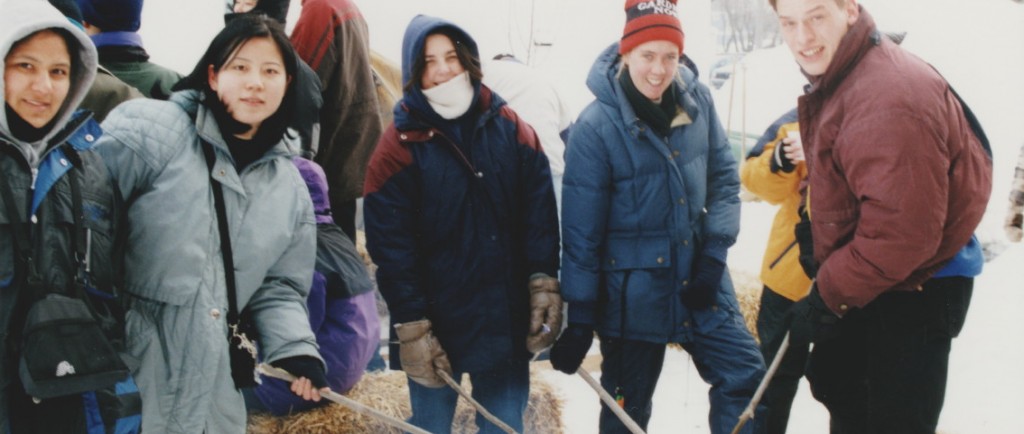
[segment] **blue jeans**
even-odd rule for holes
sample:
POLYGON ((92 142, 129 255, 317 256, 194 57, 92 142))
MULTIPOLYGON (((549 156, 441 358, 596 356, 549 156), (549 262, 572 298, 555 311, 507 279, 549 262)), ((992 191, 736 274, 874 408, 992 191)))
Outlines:
MULTIPOLYGON (((740 415, 749 403, 765 371, 763 359, 753 338, 747 330, 739 313, 735 311, 734 317, 712 330, 695 330, 692 341, 683 344, 684 349, 689 353, 702 379, 711 386, 709 424, 713 434, 730 434, 740 415)), ((601 385, 609 394, 622 396, 626 411, 641 428, 646 428, 651 416, 652 398, 663 366, 666 344, 601 336, 602 367, 601 385)), ((630 432, 606 406, 602 406, 599 429, 602 434, 630 432)), ((741 434, 762 433, 764 428, 762 422, 765 409, 762 405, 757 408, 755 419, 746 425, 741 434)))
MULTIPOLYGON (((523 414, 526 408, 529 396, 529 370, 527 361, 513 362, 494 371, 470 373, 470 379, 472 383, 472 397, 496 417, 518 432, 523 432, 523 414)), ((413 416, 409 419, 409 423, 433 433, 450 433, 459 395, 451 387, 429 388, 408 379, 413 416)), ((478 413, 475 420, 480 434, 505 433, 478 413)), ((454 378, 458 381, 463 373, 455 372, 454 378)))

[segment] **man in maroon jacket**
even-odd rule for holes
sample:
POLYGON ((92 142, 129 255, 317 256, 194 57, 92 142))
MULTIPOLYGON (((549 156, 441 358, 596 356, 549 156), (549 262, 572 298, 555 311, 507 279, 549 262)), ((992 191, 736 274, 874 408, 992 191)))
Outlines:
POLYGON ((794 305, 787 318, 792 342, 815 342, 807 373, 815 397, 830 409, 832 433, 934 433, 943 403, 951 341, 961 329, 976 276, 983 262, 979 245, 972 235, 986 208, 991 188, 991 162, 984 134, 967 107, 933 68, 880 34, 872 18, 855 0, 768 0, 777 12, 783 37, 810 84, 798 103, 799 121, 809 169, 807 205, 813 242, 813 256, 818 275, 810 295, 794 305))
POLYGON ((324 101, 320 114, 320 132, 319 149, 314 159, 326 172, 330 190, 330 201, 333 205, 335 220, 351 239, 355 240, 355 223, 356 201, 362 194, 367 164, 383 130, 375 84, 371 66, 369 40, 367 25, 357 5, 352 0, 303 0, 301 13, 291 35, 291 40, 298 54, 320 77, 324 101))

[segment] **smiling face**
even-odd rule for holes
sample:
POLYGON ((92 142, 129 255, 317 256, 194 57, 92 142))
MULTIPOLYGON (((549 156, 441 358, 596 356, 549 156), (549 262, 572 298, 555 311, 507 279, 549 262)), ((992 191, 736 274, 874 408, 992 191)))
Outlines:
POLYGON ((660 102, 662 95, 671 84, 677 72, 680 48, 672 42, 660 40, 654 40, 639 45, 624 55, 623 60, 626 65, 633 83, 640 92, 649 99, 655 102, 660 102))
POLYGON ((218 96, 234 119, 245 124, 252 126, 250 130, 237 136, 243 139, 251 139, 256 133, 261 123, 277 111, 284 97, 289 80, 280 50, 270 37, 256 37, 245 42, 229 58, 219 71, 215 71, 213 66, 209 65, 209 86, 218 96))
POLYGON ((855 0, 845 0, 841 6, 836 0, 777 0, 776 9, 783 37, 797 62, 804 72, 812 76, 822 75, 830 64, 844 35, 859 16, 859 9, 855 0))
POLYGON ((36 33, 15 45, 4 59, 5 68, 4 73, 5 101, 19 117, 35 128, 42 128, 56 116, 68 94, 70 89, 71 61, 67 44, 64 38, 56 32, 45 30, 36 33))
POLYGON ((450 38, 443 34, 432 34, 427 37, 424 46, 424 56, 425 64, 424 71, 420 79, 421 89, 427 90, 445 82, 458 75, 466 71, 459 59, 456 49, 450 38))

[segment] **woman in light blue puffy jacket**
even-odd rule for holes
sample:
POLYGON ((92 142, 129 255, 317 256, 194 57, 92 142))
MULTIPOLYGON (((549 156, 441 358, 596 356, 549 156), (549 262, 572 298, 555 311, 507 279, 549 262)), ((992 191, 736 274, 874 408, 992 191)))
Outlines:
MULTIPOLYGON (((234 274, 237 310, 250 317, 256 331, 260 359, 300 376, 290 389, 306 399, 319 400, 318 388, 326 386, 324 370, 309 323, 305 301, 313 274, 316 247, 314 214, 307 189, 291 159, 298 145, 284 139, 293 109, 297 58, 278 23, 254 15, 234 20, 217 35, 191 75, 178 84, 169 101, 135 100, 117 107, 104 122, 106 132, 97 147, 105 159, 127 206, 127 233, 125 291, 129 295, 126 325, 128 352, 141 361, 134 373, 142 397, 144 433, 245 433, 246 408, 233 376, 228 340, 229 292, 225 272, 234 274), (231 269, 225 270, 217 212, 214 205, 213 182, 221 186, 233 259, 231 269)), ((240 378, 252 378, 253 372, 233 372, 240 378)))

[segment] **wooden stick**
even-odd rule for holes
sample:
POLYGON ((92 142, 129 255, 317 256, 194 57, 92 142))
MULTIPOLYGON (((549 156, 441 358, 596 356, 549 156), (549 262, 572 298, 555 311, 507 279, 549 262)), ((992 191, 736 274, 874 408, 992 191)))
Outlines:
POLYGON ((790 340, 790 335, 788 330, 782 342, 777 350, 770 366, 764 377, 755 392, 750 403, 741 414, 737 424, 732 431, 732 434, 738 434, 745 424, 754 417, 754 410, 759 403, 772 378, 773 378, 788 348, 790 340))
MULTIPOLYGON (((324 392, 320 392, 322 397, 339 404, 359 414, 365 415, 412 434, 432 434, 427 431, 401 420, 397 419, 342 395, 330 390, 324 392)), ((262 374, 274 378, 289 382, 296 380, 296 377, 282 369, 262 363, 258 366, 258 371, 262 374)))
POLYGON ((483 416, 492 423, 507 433, 512 434, 517 434, 517 432, 492 414, 478 402, 457 383, 454 380, 447 372, 438 369, 436 372, 444 381, 464 398, 483 416))
POLYGON ((633 420, 603 388, 583 367, 577 369, 577 374, 585 380, 590 387, 596 391, 601 399, 609 408, 624 424, 633 434, 645 434, 644 430, 633 420))

